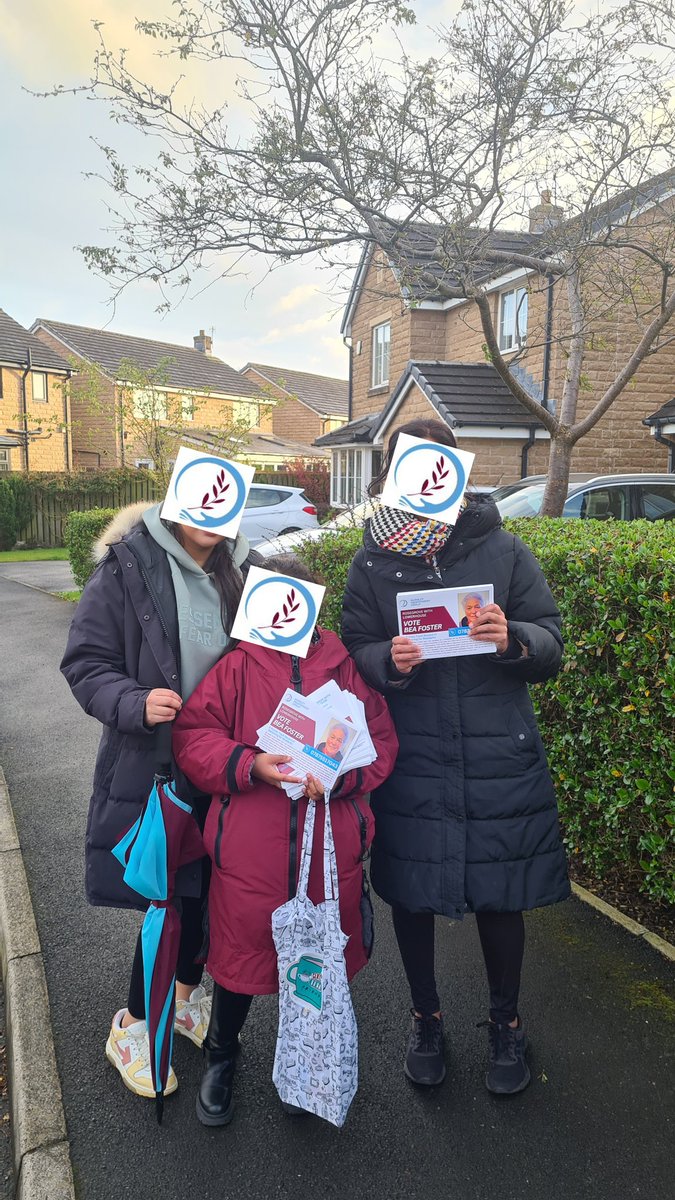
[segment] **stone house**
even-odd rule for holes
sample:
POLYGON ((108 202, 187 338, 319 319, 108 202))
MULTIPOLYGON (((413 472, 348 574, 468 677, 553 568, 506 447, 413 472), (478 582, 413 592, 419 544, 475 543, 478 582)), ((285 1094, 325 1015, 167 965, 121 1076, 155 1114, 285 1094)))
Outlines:
POLYGON ((276 401, 272 411, 272 427, 275 435, 295 441, 309 447, 320 437, 343 425, 348 419, 349 389, 348 380, 257 363, 247 363, 241 370, 242 374, 276 401))
MULTIPOLYGON (((317 444, 332 452, 331 499, 335 505, 356 503, 381 464, 384 445, 394 429, 415 417, 439 417, 450 425, 461 447, 476 454, 472 482, 492 486, 547 471, 550 434, 511 394, 486 356, 479 313, 473 301, 443 298, 428 281, 422 287, 417 269, 442 272, 433 257, 439 239, 439 230, 423 225, 409 232, 409 272, 395 272, 378 247, 364 249, 348 299, 341 330, 350 355, 349 423, 319 438, 317 444)), ((478 265, 474 278, 487 289, 500 348, 529 392, 553 412, 560 402, 566 369, 568 319, 565 283, 521 267, 510 269, 509 253, 545 253, 549 227, 564 217, 544 193, 540 204, 530 211, 528 231, 475 232, 502 253, 503 267, 490 269, 478 265)), ((675 389, 675 341, 644 362, 630 384, 596 426, 574 449, 573 470, 600 473, 672 470, 672 437, 675 431, 675 412, 668 410, 669 421, 653 420, 671 400, 675 389)), ((607 264, 599 251, 593 262, 592 284, 605 306, 586 351, 584 388, 579 403, 578 419, 594 406, 641 335, 631 305, 607 302, 612 282, 607 264)), ((629 220, 636 231, 647 234, 675 193, 673 172, 646 185, 644 202, 622 217, 623 197, 616 197, 611 210, 611 221, 629 220)), ((598 224, 609 219, 606 211, 598 215, 598 224)), ((652 301, 645 281, 645 305, 652 301)))
POLYGON ((69 362, 0 309, 0 472, 31 470, 57 472, 70 470, 73 458, 70 425, 69 393, 72 371, 69 362))
MULTIPOLYGON (((143 371, 154 372, 161 364, 161 383, 154 388, 161 421, 163 407, 170 425, 170 414, 179 414, 180 431, 196 434, 227 428, 259 434, 272 433, 270 404, 256 386, 212 353, 212 339, 201 330, 189 347, 39 318, 30 329, 39 345, 68 359, 77 372, 71 383, 72 459, 73 468, 94 469, 123 466, 154 466, 145 447, 133 443, 133 433, 129 434, 130 404, 136 404, 122 375, 121 366, 127 360, 143 371)), ((143 395, 138 395, 138 405, 143 405, 143 395)), ((292 457, 290 449, 282 457, 292 457)))

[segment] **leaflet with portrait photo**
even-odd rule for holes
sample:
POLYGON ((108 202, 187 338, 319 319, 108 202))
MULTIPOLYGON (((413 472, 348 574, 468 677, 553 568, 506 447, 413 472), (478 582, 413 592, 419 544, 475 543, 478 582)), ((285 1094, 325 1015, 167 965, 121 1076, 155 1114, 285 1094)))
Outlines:
POLYGON ((470 586, 414 592, 397 593, 397 610, 399 633, 413 641, 422 649, 424 659, 431 659, 478 654, 496 653, 498 647, 492 642, 478 641, 468 634, 479 608, 493 602, 494 593, 492 584, 479 584, 470 586))
MULTIPOLYGON (((341 771, 342 764, 347 761, 349 751, 358 734, 358 728, 333 709, 316 704, 312 699, 288 688, 268 722, 258 730, 258 746, 268 753, 290 755, 292 760, 280 770, 284 773, 295 775, 304 780, 308 773, 319 779, 325 788, 332 789, 341 771)), ((303 792, 297 785, 289 785, 287 789, 291 795, 303 792)))

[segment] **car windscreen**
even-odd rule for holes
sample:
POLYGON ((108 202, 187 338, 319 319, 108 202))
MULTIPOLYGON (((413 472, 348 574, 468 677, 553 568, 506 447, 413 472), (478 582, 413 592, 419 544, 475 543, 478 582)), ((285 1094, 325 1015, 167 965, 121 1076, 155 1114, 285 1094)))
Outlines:
POLYGON ((523 488, 502 499, 497 499, 496 503, 501 517, 521 517, 538 515, 540 511, 544 493, 544 483, 523 488))

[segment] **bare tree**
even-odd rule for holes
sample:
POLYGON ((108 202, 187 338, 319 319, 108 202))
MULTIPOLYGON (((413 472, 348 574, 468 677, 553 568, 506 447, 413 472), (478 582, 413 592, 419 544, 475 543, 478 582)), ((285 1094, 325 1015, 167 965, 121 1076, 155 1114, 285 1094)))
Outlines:
POLYGON ((585 16, 564 0, 467 0, 451 24, 435 31, 435 55, 425 60, 405 52, 406 29, 416 18, 402 0, 177 0, 175 19, 137 25, 167 55, 222 65, 235 78, 243 104, 234 111, 183 98, 180 78, 167 93, 132 75, 125 57, 101 43, 89 92, 112 106, 116 118, 143 132, 156 152, 134 167, 106 145, 107 177, 113 190, 113 245, 83 248, 87 262, 119 287, 149 277, 161 287, 165 305, 171 285, 184 290, 199 271, 227 272, 240 256, 258 253, 271 265, 317 253, 336 272, 354 263, 355 251, 370 243, 386 256, 406 294, 472 301, 480 317, 487 355, 513 394, 552 436, 549 478, 542 511, 555 516, 562 511, 574 445, 603 417, 645 360, 670 340, 675 309, 675 225, 664 182, 653 177, 670 164, 673 145, 674 17, 669 2, 635 0, 585 16), (503 356, 488 299, 490 280, 515 266, 527 271, 530 290, 556 284, 566 322, 541 331, 541 341, 557 340, 566 359, 565 379, 555 411, 542 405, 517 368, 524 355, 503 356), (583 413, 587 350, 617 307, 633 321, 618 350, 614 379, 583 413), (525 228, 525 216, 541 187, 555 183, 555 204, 537 234, 504 247, 502 231, 525 228), (412 254, 422 231, 427 253, 412 254))

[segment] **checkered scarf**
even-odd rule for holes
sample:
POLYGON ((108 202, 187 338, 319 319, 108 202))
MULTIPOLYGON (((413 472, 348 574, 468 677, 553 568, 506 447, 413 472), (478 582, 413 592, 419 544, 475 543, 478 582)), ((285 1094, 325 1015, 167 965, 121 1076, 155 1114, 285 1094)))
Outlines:
POLYGON ((374 540, 380 548, 413 557, 420 557, 430 560, 441 551, 452 534, 454 526, 442 522, 414 517, 401 510, 380 506, 374 513, 370 520, 370 530, 374 540))

